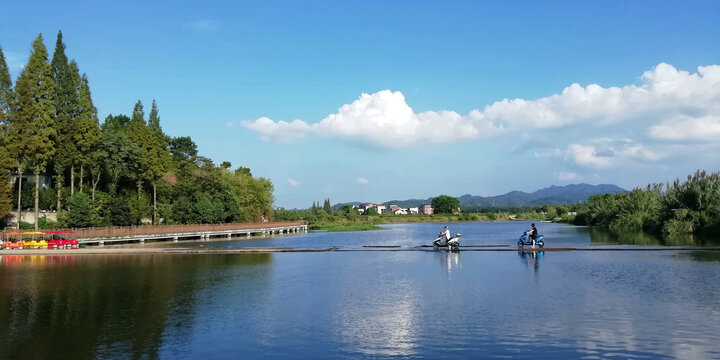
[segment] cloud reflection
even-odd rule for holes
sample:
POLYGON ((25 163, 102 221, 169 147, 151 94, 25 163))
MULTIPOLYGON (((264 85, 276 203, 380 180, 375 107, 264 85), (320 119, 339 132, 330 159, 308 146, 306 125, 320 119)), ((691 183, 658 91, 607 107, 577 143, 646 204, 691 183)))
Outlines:
POLYGON ((342 312, 338 313, 337 326, 341 337, 347 347, 347 352, 357 352, 368 355, 377 356, 407 356, 416 354, 416 343, 418 339, 417 330, 419 326, 419 320, 416 313, 418 307, 415 286, 410 283, 402 282, 400 283, 384 283, 375 292, 370 306, 361 306, 361 304, 346 304, 342 312))

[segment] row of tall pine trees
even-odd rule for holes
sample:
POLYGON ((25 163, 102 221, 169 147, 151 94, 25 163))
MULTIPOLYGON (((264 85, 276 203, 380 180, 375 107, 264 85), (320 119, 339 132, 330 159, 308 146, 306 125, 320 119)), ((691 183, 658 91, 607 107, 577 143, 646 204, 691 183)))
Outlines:
POLYGON ((142 101, 136 102, 131 115, 109 115, 101 125, 92 98, 87 76, 81 73, 76 61, 68 59, 62 32, 58 32, 54 54, 50 59, 41 34, 34 39, 28 61, 13 85, 5 57, 0 46, 0 218, 5 218, 15 206, 19 220, 24 209, 35 209, 35 229, 41 227, 40 210, 57 210, 59 226, 74 226, 138 225, 148 218, 154 223, 214 223, 238 221, 254 221, 272 216, 272 183, 266 179, 253 177, 249 169, 241 167, 232 172, 227 161, 216 167, 210 159, 198 155, 197 147, 190 137, 169 137, 162 131, 157 103, 153 100, 147 121, 142 101), (52 176, 53 189, 41 189, 40 175, 52 176), (23 182, 24 178, 33 179, 31 189, 23 182), (34 177, 22 176, 34 173, 34 177))

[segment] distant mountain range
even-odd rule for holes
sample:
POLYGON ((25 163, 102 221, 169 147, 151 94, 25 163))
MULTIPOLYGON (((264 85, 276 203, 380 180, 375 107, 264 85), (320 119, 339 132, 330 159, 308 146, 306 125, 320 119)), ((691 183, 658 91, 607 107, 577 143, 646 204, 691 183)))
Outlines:
MULTIPOLYGON (((483 207, 487 208, 498 207, 514 207, 544 205, 555 205, 574 204, 586 202, 590 196, 609 193, 612 194, 627 192, 627 191, 615 185, 609 184, 590 185, 584 184, 574 184, 562 186, 552 186, 538 190, 532 193, 528 193, 520 191, 513 191, 503 195, 487 197, 469 195, 468 194, 458 197, 462 208, 470 208, 483 207)), ((424 204, 430 204, 433 198, 423 199, 394 200, 381 203, 384 205, 395 204, 401 207, 412 207, 424 204)), ((349 203, 357 205, 362 203, 349 203)))

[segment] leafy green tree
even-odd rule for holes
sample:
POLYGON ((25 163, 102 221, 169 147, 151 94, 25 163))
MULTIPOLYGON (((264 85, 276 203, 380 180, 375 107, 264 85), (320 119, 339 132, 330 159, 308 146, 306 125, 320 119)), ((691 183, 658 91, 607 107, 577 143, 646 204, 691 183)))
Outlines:
POLYGON ((441 214, 450 214, 458 212, 460 207, 460 203, 458 199, 447 195, 441 195, 432 199, 431 206, 433 207, 434 213, 441 214))
POLYGON ((138 221, 134 221, 131 215, 131 211, 128 198, 123 196, 117 196, 111 203, 109 214, 109 219, 112 224, 116 226, 127 226, 136 225, 138 221))
POLYGON ((662 184, 656 184, 654 185, 649 185, 644 189, 635 188, 631 193, 627 194, 616 195, 616 207, 617 211, 609 222, 608 225, 611 230, 624 231, 658 230, 660 225, 659 213, 660 213, 662 197, 661 193, 662 189, 662 184))
MULTIPOLYGON (((48 60, 48 54, 41 34, 34 40, 32 51, 28 63, 22 71, 16 83, 16 100, 11 116, 8 148, 18 164, 22 164, 27 158, 32 158, 35 171, 35 209, 36 217, 35 228, 38 229, 39 209, 39 175, 43 171, 54 153, 54 142, 55 132, 54 125, 55 107, 53 96, 55 84, 52 75, 52 70, 48 60)), ((19 176, 22 177, 24 167, 20 165, 18 169, 19 176)))
POLYGON ((39 195, 39 206, 41 209, 50 210, 55 209, 55 205, 57 201, 56 196, 56 192, 51 188, 45 188, 40 190, 39 195))
POLYGON ((686 181, 682 183, 678 180, 668 186, 662 203, 663 230, 664 234, 673 235, 687 233, 706 233, 717 234, 720 229, 720 174, 716 173, 709 174, 704 171, 697 171, 694 175, 689 175, 686 181))
POLYGON ((150 215, 151 210, 149 207, 148 202, 143 193, 140 193, 140 196, 138 197, 133 196, 128 199, 129 212, 129 216, 131 220, 131 225, 140 225, 143 219, 150 215))
POLYGON ((568 206, 560 205, 562 206, 558 206, 554 209, 555 211, 554 215, 561 218, 565 216, 570 212, 570 208, 568 206))
POLYGON ((109 175, 111 180, 109 186, 110 194, 115 196, 121 176, 126 176, 131 177, 139 163, 140 151, 134 143, 129 138, 125 130, 130 118, 126 116, 115 116, 109 115, 101 128, 100 138, 98 142, 98 149, 94 154, 94 162, 102 165, 109 175))
POLYGON ((628 195, 622 194, 615 195, 611 194, 603 194, 591 196, 588 200, 587 212, 585 216, 587 219, 588 225, 607 226, 615 217, 618 212, 618 202, 622 201, 622 197, 628 195))
POLYGON ((304 215, 302 212, 296 209, 290 210, 282 208, 274 209, 273 219, 277 221, 293 221, 303 219, 304 215))
POLYGON ((236 200, 234 205, 243 211, 244 219, 237 220, 254 221, 258 221, 263 218, 268 219, 272 218, 273 211, 272 207, 273 199, 272 195, 273 187, 272 183, 268 180, 263 178, 254 178, 241 172, 223 172, 225 181, 231 186, 229 188, 232 193, 232 197, 236 200))
POLYGON ((59 222, 66 227, 76 227, 74 228, 88 227, 92 226, 96 215, 92 205, 92 201, 88 195, 83 193, 76 193, 69 198, 68 203, 68 210, 59 215, 59 222))
POLYGON ((34 201, 33 197, 34 191, 34 184, 28 181, 24 181, 21 186, 21 195, 17 198, 12 199, 13 201, 13 206, 16 207, 18 206, 17 200, 19 199, 21 200, 20 207, 23 209, 28 209, 33 207, 34 201))
POLYGON ((252 177, 253 176, 250 169, 246 167, 238 167, 235 171, 236 174, 241 174, 243 175, 252 177))
POLYGON ((105 119, 101 126, 101 130, 109 129, 116 131, 122 131, 124 132, 131 120, 128 116, 124 115, 120 115, 114 116, 110 113, 105 119))
POLYGON ((194 200, 194 204, 201 223, 219 223, 224 221, 224 205, 217 199, 209 197, 202 193, 196 193, 196 196, 194 200))
POLYGON ((180 170, 185 169, 188 165, 193 163, 198 153, 197 146, 189 136, 184 137, 176 137, 171 139, 169 143, 169 150, 176 168, 180 170))
POLYGON ((345 204, 335 211, 335 216, 339 216, 344 218, 348 220, 354 220, 358 218, 358 212, 352 205, 346 204, 345 204))

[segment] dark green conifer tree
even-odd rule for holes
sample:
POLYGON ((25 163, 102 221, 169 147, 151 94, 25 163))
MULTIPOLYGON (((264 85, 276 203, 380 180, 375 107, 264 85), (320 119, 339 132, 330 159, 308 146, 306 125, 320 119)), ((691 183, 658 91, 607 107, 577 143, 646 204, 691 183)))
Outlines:
POLYGON ((160 125, 160 120, 159 113, 156 101, 153 99, 151 110, 148 121, 148 126, 152 140, 147 149, 148 155, 147 161, 149 166, 148 179, 153 184, 153 224, 157 224, 157 182, 169 171, 172 164, 172 159, 168 147, 168 138, 164 133, 160 125))
MULTIPOLYGON (((53 98, 55 83, 52 76, 52 69, 48 61, 48 53, 41 34, 34 40, 31 54, 27 64, 21 73, 16 83, 16 99, 11 114, 8 141, 8 150, 18 163, 18 174, 22 178, 24 160, 32 158, 35 171, 35 211, 36 215, 35 230, 39 228, 39 175, 43 171, 54 153, 54 143, 55 131, 54 127, 55 107, 53 98)), ((18 207, 22 203, 19 196, 18 207)))
POLYGON ((0 45, 0 145, 1 145, 6 136, 5 127, 9 114, 13 96, 12 82, 4 54, 0 45))
POLYGON ((74 167, 78 153, 76 143, 73 139, 73 133, 77 130, 73 128, 74 117, 78 110, 77 83, 70 69, 61 30, 57 36, 55 49, 51 63, 53 77, 55 84, 54 98, 56 114, 55 121, 56 137, 55 141, 56 155, 54 159, 55 182, 57 194, 57 210, 61 211, 61 193, 64 182, 64 173, 66 168, 71 167, 70 175, 71 195, 74 194, 74 167))
POLYGON ((332 215, 332 210, 329 198, 325 200, 323 205, 323 209, 328 215, 332 215))
MULTIPOLYGON (((84 169, 91 164, 93 153, 97 150, 100 134, 99 122, 97 115, 97 110, 92 101, 91 94, 87 78, 85 74, 80 77, 77 65, 73 60, 70 64, 70 68, 76 83, 78 84, 78 110, 74 119, 74 127, 73 139, 78 149, 78 153, 77 160, 80 167, 80 191, 82 192, 84 173, 84 169)), ((93 179, 92 201, 94 201, 94 191, 97 184, 93 179)))
POLYGON ((147 148, 147 144, 152 142, 151 135, 148 129, 146 121, 144 118, 144 109, 141 101, 139 99, 134 107, 131 119, 127 126, 126 132, 129 139, 138 148, 139 161, 133 175, 137 183, 138 199, 140 199, 142 194, 142 188, 144 176, 147 172, 149 167, 147 163, 148 156, 147 148))
POLYGON ((6 123, 8 118, 13 95, 12 82, 2 48, 0 46, 0 218, 4 217, 11 212, 12 204, 11 196, 12 196, 11 172, 15 165, 9 153, 5 147, 6 131, 6 123))

